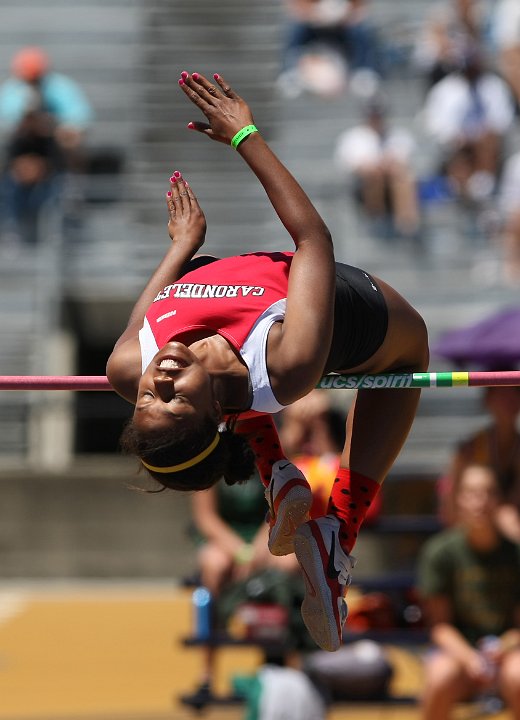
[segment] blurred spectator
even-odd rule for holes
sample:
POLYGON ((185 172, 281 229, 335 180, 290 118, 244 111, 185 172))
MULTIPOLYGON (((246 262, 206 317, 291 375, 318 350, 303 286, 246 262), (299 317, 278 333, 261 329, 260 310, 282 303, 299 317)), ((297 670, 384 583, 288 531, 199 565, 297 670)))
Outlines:
POLYGON ((451 0, 447 2, 434 3, 429 9, 425 23, 419 34, 414 53, 414 61, 426 77, 426 86, 428 90, 447 75, 458 70, 461 66, 468 48, 474 45, 481 45, 483 33, 485 14, 482 2, 475 0, 451 0))
POLYGON ((500 249, 503 255, 503 267, 501 277, 505 284, 515 287, 520 286, 520 151, 509 157, 505 162, 498 193, 498 207, 500 220, 499 239, 500 249))
POLYGON ((498 485, 493 471, 484 465, 471 465, 464 470, 455 491, 457 518, 456 526, 429 539, 423 547, 418 566, 418 583, 431 633, 434 649, 426 661, 422 714, 423 720, 448 720, 456 703, 482 694, 499 695, 512 711, 514 718, 520 718, 520 561, 518 546, 503 538, 497 530, 494 519, 499 499, 498 485))
POLYGON ((420 219, 416 181, 411 161, 415 146, 414 137, 403 128, 389 128, 387 121, 387 110, 383 101, 375 97, 365 105, 363 120, 359 125, 345 131, 338 137, 335 152, 335 164, 350 187, 365 216, 369 219, 376 233, 386 235, 397 235, 414 238, 419 231, 420 219))
MULTIPOLYGON (((319 517, 326 514, 331 488, 337 473, 345 440, 345 415, 332 407, 329 397, 329 392, 325 390, 315 390, 284 409, 278 417, 280 424, 279 433, 280 441, 286 455, 302 472, 311 486, 313 497, 313 504, 311 510, 311 517, 319 517)), ((381 509, 382 492, 379 492, 369 509, 365 524, 377 519, 381 509)))
POLYGON ((238 676, 233 679, 233 687, 238 694, 245 698, 246 708, 243 717, 248 720, 325 720, 328 712, 323 698, 315 685, 304 672, 298 669, 285 667, 278 667, 268 664, 261 667, 254 676, 238 676))
POLYGON ((434 86, 427 95, 423 111, 423 117, 425 128, 439 144, 443 155, 442 172, 448 179, 455 196, 478 204, 488 199, 495 191, 501 166, 503 141, 514 120, 514 102, 506 82, 496 74, 486 69, 480 51, 475 47, 466 53, 463 63, 459 71, 452 72, 434 86))
POLYGON ((447 473, 440 481, 440 493, 441 519, 447 524, 453 524, 456 520, 456 491, 465 468, 475 463, 485 464, 493 468, 498 480, 501 496, 501 500, 496 509, 496 521, 502 533, 512 541, 520 544, 520 434, 517 423, 520 412, 520 387, 490 387, 485 389, 484 402, 492 420, 490 424, 463 442, 457 447, 447 473))
POLYGON ((343 413, 334 409, 331 404, 329 391, 316 389, 301 399, 284 409, 278 417, 280 426, 279 431, 279 437, 285 453, 291 458, 303 455, 332 455, 336 456, 342 451, 345 439, 345 417, 343 413))
POLYGON ((70 78, 51 69, 49 56, 39 47, 24 47, 14 55, 11 65, 12 76, 0 86, 0 125, 12 133, 28 112, 33 111, 48 113, 54 125, 54 136, 65 155, 69 169, 74 170, 81 159, 81 149, 85 131, 92 120, 92 109, 83 91, 76 82, 70 78))
POLYGON ((29 111, 22 119, 9 141, 5 150, 5 160, 0 177, 0 249, 3 254, 17 252, 23 243, 34 244, 38 239, 38 222, 41 210, 59 195, 61 189, 63 165, 63 154, 60 147, 56 141, 48 115, 39 111, 29 111))
MULTIPOLYGON (((268 547, 268 525, 265 521, 267 506, 264 496, 264 487, 256 475, 243 484, 227 485, 223 480, 208 490, 192 494, 193 525, 199 545, 198 562, 201 582, 210 592, 217 605, 223 592, 268 569, 276 570, 280 574, 274 578, 278 582, 285 582, 284 576, 298 571, 299 567, 294 554, 279 557, 270 554, 268 547)), ((214 670, 215 649, 208 646, 205 650, 204 667, 201 680, 201 689, 209 691, 214 670)))
POLYGON ((286 32, 282 63, 282 74, 279 82, 280 86, 288 92, 295 92, 295 84, 319 88, 319 84, 314 80, 317 72, 320 76, 320 84, 324 83, 329 93, 343 89, 343 81, 346 67, 352 73, 361 70, 368 71, 377 77, 382 73, 381 51, 378 37, 370 18, 369 0, 286 0, 286 32), (338 64, 330 55, 333 50, 344 64, 344 68, 338 68, 338 64), (329 67, 329 73, 322 73, 325 64, 329 67))
POLYGON ((501 73, 509 84, 515 96, 517 103, 520 103, 520 3, 516 0, 496 0, 492 16, 492 35, 498 56, 498 62, 501 73))
POLYGON ((24 47, 14 55, 11 65, 12 76, 0 86, 0 121, 5 137, 5 152, 0 185, 0 229, 3 254, 13 254, 19 251, 22 242, 37 243, 38 223, 42 209, 61 196, 65 178, 72 173, 84 171, 86 166, 84 147, 85 132, 92 119, 91 107, 81 88, 70 78, 51 69, 49 56, 39 47, 24 47))

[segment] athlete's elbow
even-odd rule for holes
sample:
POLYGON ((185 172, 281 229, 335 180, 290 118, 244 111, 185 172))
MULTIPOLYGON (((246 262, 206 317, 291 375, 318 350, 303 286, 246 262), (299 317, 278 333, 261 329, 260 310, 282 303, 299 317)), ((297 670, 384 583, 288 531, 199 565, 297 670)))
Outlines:
POLYGON ((325 250, 328 249, 333 255, 333 240, 332 235, 328 228, 324 223, 320 223, 320 225, 316 227, 312 227, 307 225, 303 228, 301 233, 293 238, 298 249, 308 245, 314 246, 318 245, 325 250))

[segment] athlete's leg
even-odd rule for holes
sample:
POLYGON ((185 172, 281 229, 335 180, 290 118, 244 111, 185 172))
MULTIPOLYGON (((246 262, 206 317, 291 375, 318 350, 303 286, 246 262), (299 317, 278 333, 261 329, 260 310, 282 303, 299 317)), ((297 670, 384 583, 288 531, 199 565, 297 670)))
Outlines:
POLYGON ((312 503, 312 491, 307 481, 298 468, 285 457, 272 416, 265 414, 238 422, 234 431, 245 435, 255 454, 256 463, 261 481, 265 488, 265 495, 269 510, 269 551, 276 556, 283 556, 294 552, 293 538, 295 529, 309 518, 309 514, 312 503))
MULTIPOLYGON (((373 390, 359 391, 347 420, 347 436, 338 474, 332 488, 327 516, 307 522, 296 531, 294 542, 296 554, 304 573, 306 593, 302 608, 302 616, 311 635, 321 648, 331 651, 336 650, 341 644, 342 630, 347 614, 344 598, 353 563, 350 553, 356 541, 359 528, 380 486, 402 447, 409 432, 417 409, 420 391, 415 389, 373 390)), ((388 312, 388 329, 382 345, 368 361, 355 368, 349 368, 348 372, 376 373, 386 371, 426 371, 428 362, 428 348, 426 328, 421 317, 397 292, 381 281, 377 280, 386 301, 388 312)))
MULTIPOLYGON (((348 553, 355 543, 358 530, 368 508, 365 502, 357 503, 368 493, 367 501, 371 501, 401 450, 412 426, 420 396, 420 389, 367 389, 359 391, 348 415, 346 440, 339 467, 349 472, 340 472, 340 481, 334 484, 331 497, 330 511, 340 519, 342 526, 341 544, 348 553), (342 535, 348 532, 348 539, 342 535)), ((428 364, 428 344, 426 327, 420 315, 393 289, 381 280, 377 280, 386 300, 388 312, 388 327, 384 343, 368 362, 348 372, 415 372, 426 371, 428 364)))
POLYGON ((238 421, 234 429, 236 433, 243 435, 246 437, 255 454, 255 460, 262 484, 267 488, 270 482, 274 464, 278 461, 285 459, 285 457, 272 416, 267 414, 263 414, 257 416, 238 421))

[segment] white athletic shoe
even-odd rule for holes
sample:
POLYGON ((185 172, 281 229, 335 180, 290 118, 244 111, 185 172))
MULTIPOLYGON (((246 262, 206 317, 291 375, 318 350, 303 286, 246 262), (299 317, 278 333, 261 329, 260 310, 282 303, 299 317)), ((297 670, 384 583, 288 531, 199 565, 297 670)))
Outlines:
POLYGON ((342 643, 343 626, 348 616, 348 609, 345 597, 347 589, 351 582, 351 573, 356 561, 354 557, 346 554, 339 544, 340 523, 338 519, 330 514, 315 520, 310 520, 298 528, 294 537, 294 547, 296 556, 303 572, 306 590, 301 609, 302 617, 311 636, 319 647, 330 652, 336 651, 342 643))
POLYGON ((265 492, 265 496, 269 507, 269 522, 270 528, 268 546, 271 554, 279 556, 287 555, 294 552, 294 546, 293 541, 295 530, 309 519, 309 513, 313 500, 311 488, 304 476, 296 466, 285 458, 274 463, 270 483, 265 492))

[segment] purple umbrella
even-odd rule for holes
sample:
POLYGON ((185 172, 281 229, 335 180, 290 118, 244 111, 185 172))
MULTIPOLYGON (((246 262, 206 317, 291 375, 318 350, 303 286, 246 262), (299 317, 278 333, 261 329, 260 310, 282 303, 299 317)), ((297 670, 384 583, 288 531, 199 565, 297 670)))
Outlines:
POLYGON ((431 349, 432 355, 443 357, 461 366, 477 365, 481 367, 495 370, 500 369, 513 369, 520 361, 520 307, 510 307, 501 310, 477 323, 467 327, 448 331, 442 334, 433 345, 431 349))

